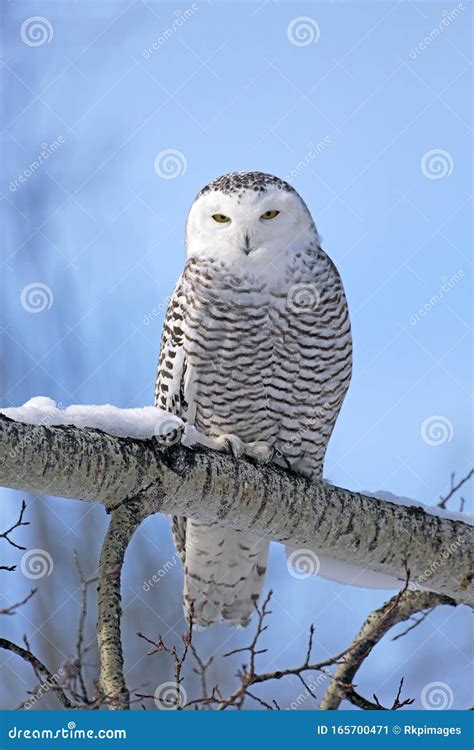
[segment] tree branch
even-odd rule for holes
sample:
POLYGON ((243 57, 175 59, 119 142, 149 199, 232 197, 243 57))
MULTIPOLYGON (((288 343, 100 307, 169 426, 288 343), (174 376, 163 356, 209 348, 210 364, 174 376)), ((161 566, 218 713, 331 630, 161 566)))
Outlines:
MULTIPOLYGON (((369 615, 362 627, 345 654, 344 661, 338 668, 334 675, 320 706, 321 710, 336 710, 345 697, 360 708, 369 709, 383 708, 379 705, 373 704, 360 696, 354 689, 353 680, 359 668, 375 646, 394 625, 407 620, 415 613, 443 604, 455 606, 456 602, 452 599, 429 592, 412 591, 405 589, 369 615)), ((401 686, 392 710, 396 706, 401 691, 401 686)))
POLYGON ((29 593, 29 594, 25 596, 22 600, 10 605, 5 608, 0 609, 0 615, 12 615, 16 614, 17 610, 25 604, 34 596, 37 591, 37 588, 32 588, 29 593))
POLYGON ((458 483, 454 484, 454 478, 455 476, 454 471, 451 475, 451 486, 449 492, 445 496, 440 498, 440 500, 437 505, 441 508, 446 508, 448 502, 453 495, 474 475, 474 468, 472 468, 458 483))
POLYGON ((132 501, 112 511, 110 524, 103 543, 99 566, 98 607, 98 646, 100 658, 100 688, 106 699, 110 709, 121 710, 130 708, 130 697, 124 678, 121 636, 121 573, 126 549, 135 531, 145 516, 138 502, 132 501))
POLYGON ((26 503, 23 499, 22 503, 19 516, 17 521, 13 524, 5 531, 0 534, 0 538, 5 540, 12 546, 19 550, 24 550, 27 548, 20 545, 12 540, 9 535, 15 530, 20 527, 24 526, 29 525, 30 522, 23 520, 24 515, 26 508, 26 503))
POLYGON ((111 528, 124 535, 120 555, 112 537, 103 553, 102 562, 109 568, 111 559, 120 564, 135 523, 155 512, 187 516, 204 523, 217 522, 223 526, 244 530, 297 547, 310 548, 325 556, 389 575, 402 581, 404 577, 404 562, 408 561, 414 582, 460 601, 474 605, 473 566, 473 527, 462 521, 435 516, 420 507, 406 507, 329 485, 321 481, 312 482, 277 467, 261 467, 248 460, 236 461, 233 457, 207 450, 186 448, 180 445, 165 449, 156 439, 144 440, 113 437, 98 430, 64 426, 48 427, 18 423, 0 414, 0 484, 11 488, 102 503, 109 512, 116 509, 115 518, 125 519, 126 532, 113 521, 111 528), (132 520, 118 508, 130 504, 133 497, 132 520))
POLYGON ((75 709, 76 705, 72 703, 61 688, 55 684, 54 676, 38 658, 32 654, 31 650, 22 647, 7 639, 0 638, 0 648, 13 652, 31 665, 35 673, 43 679, 55 686, 54 689, 59 700, 66 709, 75 709))
MULTIPOLYGON (((265 618, 272 613, 268 608, 272 594, 270 590, 261 607, 255 605, 257 616, 257 624, 255 634, 249 646, 235 649, 223 655, 228 657, 241 652, 249 652, 248 663, 244 664, 237 674, 241 684, 228 698, 221 700, 218 706, 218 710, 224 710, 230 706, 241 708, 247 695, 258 701, 258 697, 249 692, 248 688, 263 683, 274 680, 279 680, 288 676, 294 676, 298 678, 310 696, 316 700, 316 695, 305 680, 304 675, 308 672, 318 671, 325 673, 325 668, 338 663, 345 657, 345 651, 320 662, 311 662, 315 627, 311 625, 309 631, 308 644, 305 659, 301 664, 295 667, 276 670, 269 672, 256 672, 256 659, 259 654, 265 653, 268 649, 257 649, 259 639, 268 626, 264 625, 265 618)), ((273 709, 266 704, 268 708, 273 709)))

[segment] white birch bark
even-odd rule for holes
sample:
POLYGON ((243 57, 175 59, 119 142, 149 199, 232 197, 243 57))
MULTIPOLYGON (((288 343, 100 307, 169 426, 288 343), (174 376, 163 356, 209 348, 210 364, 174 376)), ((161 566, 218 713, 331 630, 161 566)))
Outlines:
POLYGON ((296 547, 313 549, 321 555, 405 580, 407 564, 411 572, 411 580, 459 602, 474 605, 474 588, 472 583, 473 527, 462 521, 432 515, 420 507, 408 507, 380 500, 321 482, 311 482, 278 468, 258 466, 247 460, 236 461, 230 456, 203 449, 191 449, 180 446, 164 449, 155 439, 145 440, 113 437, 98 430, 66 426, 46 427, 15 422, 0 414, 0 485, 37 493, 99 502, 110 512, 134 497, 140 508, 140 519, 156 512, 188 516, 202 522, 217 521, 220 525, 249 531, 296 547))

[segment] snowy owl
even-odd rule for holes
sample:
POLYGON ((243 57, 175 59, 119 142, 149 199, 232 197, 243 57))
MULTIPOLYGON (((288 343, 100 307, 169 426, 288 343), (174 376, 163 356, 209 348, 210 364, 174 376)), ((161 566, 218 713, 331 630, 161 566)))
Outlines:
MULTIPOLYGON (((199 192, 190 209, 185 232, 186 262, 168 307, 162 338, 155 393, 155 404, 179 416, 206 438, 204 444, 284 465, 309 478, 321 478, 326 447, 351 379, 352 346, 348 308, 339 272, 320 246, 319 236, 307 206, 291 185, 276 177, 258 172, 237 172, 216 178, 199 192)), ((263 587, 269 540, 214 524, 205 525, 183 517, 173 517, 173 535, 185 569, 184 604, 188 616, 192 605, 197 626, 207 626, 224 620, 234 625, 247 625, 263 587)))

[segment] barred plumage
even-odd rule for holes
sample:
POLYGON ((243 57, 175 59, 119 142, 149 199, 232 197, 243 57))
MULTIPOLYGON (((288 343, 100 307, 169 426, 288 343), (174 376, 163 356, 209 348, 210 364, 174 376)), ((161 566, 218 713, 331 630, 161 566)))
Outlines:
MULTIPOLYGON (((223 435, 234 435, 246 443, 262 441, 276 450, 275 460, 307 476, 321 476, 326 447, 350 380, 352 348, 348 310, 342 283, 334 265, 319 245, 319 238, 308 210, 293 188, 277 178, 255 172, 226 175, 209 184, 198 194, 189 216, 186 233, 187 262, 169 305, 164 328, 156 387, 156 404, 183 417, 203 434, 223 443, 223 435)), ((263 585, 269 541, 213 525, 205 526, 186 519, 174 519, 173 532, 185 566, 185 605, 193 601, 196 623, 204 626, 223 619, 242 626, 248 622, 263 585)), ((257 456, 261 447, 252 449, 257 456)))

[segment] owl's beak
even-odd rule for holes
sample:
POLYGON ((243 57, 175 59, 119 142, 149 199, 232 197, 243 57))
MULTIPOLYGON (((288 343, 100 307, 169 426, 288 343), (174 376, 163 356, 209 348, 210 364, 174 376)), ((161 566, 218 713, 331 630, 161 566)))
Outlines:
POLYGON ((244 241, 245 243, 243 248, 242 249, 244 253, 248 256, 253 249, 250 245, 250 239, 248 233, 246 233, 244 237, 244 241))

